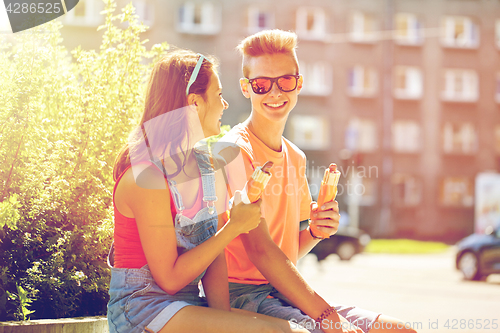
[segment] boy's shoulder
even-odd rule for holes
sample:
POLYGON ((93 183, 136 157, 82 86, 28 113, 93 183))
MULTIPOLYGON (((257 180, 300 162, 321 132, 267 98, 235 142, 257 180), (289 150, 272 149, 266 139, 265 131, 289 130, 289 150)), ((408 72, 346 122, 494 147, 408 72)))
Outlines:
POLYGON ((240 138, 244 140, 245 141, 249 141, 249 135, 248 128, 242 124, 240 123, 231 128, 221 139, 223 141, 236 143, 240 138))
POLYGON ((287 150, 291 156, 296 156, 300 159, 306 159, 306 156, 304 152, 297 146, 292 142, 283 136, 282 137, 283 141, 286 145, 287 146, 287 150))
POLYGON ((251 140, 249 132, 247 127, 240 123, 240 124, 236 125, 227 133, 221 138, 221 142, 231 143, 237 145, 245 153, 249 156, 253 158, 253 149, 251 140))

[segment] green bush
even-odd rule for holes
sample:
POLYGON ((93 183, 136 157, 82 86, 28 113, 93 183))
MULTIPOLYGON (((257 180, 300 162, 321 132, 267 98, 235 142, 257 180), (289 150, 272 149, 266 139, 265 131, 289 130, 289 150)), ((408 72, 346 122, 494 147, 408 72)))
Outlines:
POLYGON ((164 43, 147 50, 140 35, 148 28, 138 23, 131 4, 117 14, 115 0, 105 0, 106 7, 103 39, 99 52, 77 49, 72 52, 73 60, 61 44, 60 23, 51 22, 15 35, 13 41, 0 40, 0 188, 0 321, 66 317, 105 314, 110 273, 105 261, 112 238, 113 225, 112 196, 113 185, 112 170, 114 159, 141 111, 144 84, 152 62, 161 56, 168 46, 164 43))

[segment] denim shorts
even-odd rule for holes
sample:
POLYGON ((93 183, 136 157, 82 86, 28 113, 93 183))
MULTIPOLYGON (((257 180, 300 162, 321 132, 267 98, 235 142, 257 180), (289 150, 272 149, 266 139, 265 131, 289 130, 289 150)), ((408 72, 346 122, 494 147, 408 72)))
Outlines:
MULTIPOLYGON (((300 325, 313 333, 323 333, 320 329, 320 325, 315 323, 313 319, 302 312, 298 308, 294 307, 288 299, 269 284, 259 285, 254 285, 233 283, 229 283, 231 307, 238 308, 270 316, 287 320, 290 322, 291 327, 300 325)), ((381 314, 351 306, 346 306, 330 303, 340 315, 344 317, 351 323, 362 329, 364 333, 368 333, 374 323, 381 314)), ((323 325, 332 325, 326 321, 323 325)))
POLYGON ((110 333, 121 332, 137 333, 142 332, 158 332, 170 319, 175 314, 184 307, 190 305, 207 306, 206 300, 198 296, 199 292, 197 284, 190 284, 174 295, 169 295, 158 286, 153 278, 147 265, 139 269, 117 268, 111 268, 112 274, 109 291, 110 299, 107 312, 110 333))

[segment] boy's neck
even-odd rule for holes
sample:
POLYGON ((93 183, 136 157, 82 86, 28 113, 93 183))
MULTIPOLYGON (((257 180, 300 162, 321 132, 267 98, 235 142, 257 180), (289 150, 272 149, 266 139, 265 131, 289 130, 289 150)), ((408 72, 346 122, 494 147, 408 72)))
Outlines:
POLYGON ((282 148, 282 134, 283 134, 286 122, 286 118, 282 121, 277 122, 262 118, 256 113, 252 112, 250 116, 244 123, 255 136, 271 149, 275 151, 280 152, 282 148))

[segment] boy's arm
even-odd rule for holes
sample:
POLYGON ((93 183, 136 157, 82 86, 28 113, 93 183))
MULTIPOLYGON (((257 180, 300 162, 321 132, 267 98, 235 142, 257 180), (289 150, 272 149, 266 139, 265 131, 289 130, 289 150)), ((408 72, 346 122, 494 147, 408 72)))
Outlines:
MULTIPOLYGON (((207 269, 205 274, 202 279, 203 288, 209 307, 229 311, 231 310, 229 298, 229 293, 228 276, 227 265, 225 255, 225 251, 222 251, 207 269)), ((222 228, 227 221, 222 213, 218 218, 218 231, 222 228)))
POLYGON ((209 307, 224 310, 230 311, 229 293, 228 286, 227 269, 224 250, 213 262, 207 269, 206 273, 202 279, 203 289, 205 293, 209 307))
MULTIPOLYGON (((241 234, 240 236, 248 256, 251 261, 263 275, 273 286, 293 303, 297 307, 312 318, 318 318, 330 305, 308 285, 294 265, 273 241, 270 236, 265 219, 261 219, 261 222, 258 227, 247 234, 241 234)), ((339 320, 337 315, 335 314, 328 318, 335 322, 339 320)))
POLYGON ((313 238, 309 230, 310 229, 309 225, 307 228, 299 232, 299 245, 298 258, 300 259, 302 258, 310 252, 310 251, 322 240, 313 238))

